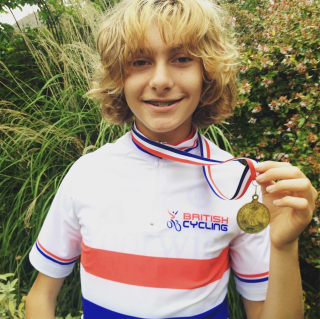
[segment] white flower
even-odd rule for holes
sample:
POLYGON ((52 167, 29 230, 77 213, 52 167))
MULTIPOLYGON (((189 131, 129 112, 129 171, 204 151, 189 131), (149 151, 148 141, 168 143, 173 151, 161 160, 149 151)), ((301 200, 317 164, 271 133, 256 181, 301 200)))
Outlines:
POLYGON ((282 132, 281 131, 277 131, 277 133, 279 136, 282 132))
POLYGON ((273 82, 273 80, 268 79, 264 79, 260 85, 265 87, 269 87, 269 84, 270 86, 273 82))
POLYGON ((280 52, 288 57, 287 53, 293 50, 292 49, 291 47, 286 48, 288 47, 283 47, 285 48, 281 48, 280 52))
POLYGON ((259 113, 261 111, 259 109, 255 108, 252 110, 252 113, 259 113))
POLYGON ((273 157, 273 159, 279 160, 286 154, 282 153, 275 153, 273 157))
POLYGON ((291 130, 291 128, 288 128, 286 131, 290 132, 291 130))
POLYGON ((252 123, 252 124, 256 123, 256 120, 258 120, 254 118, 250 118, 250 121, 249 119, 248 123, 252 123))
POLYGON ((288 65, 289 65, 290 67, 291 63, 290 59, 288 55, 286 55, 286 57, 282 62, 283 64, 288 65))
POLYGON ((236 138, 240 139, 243 138, 243 137, 244 136, 240 135, 236 138))
POLYGON ((266 131, 262 134, 269 135, 272 133, 270 131, 266 131))
POLYGON ((316 221, 318 223, 320 223, 320 221, 318 217, 317 216, 313 218, 315 222, 316 221))

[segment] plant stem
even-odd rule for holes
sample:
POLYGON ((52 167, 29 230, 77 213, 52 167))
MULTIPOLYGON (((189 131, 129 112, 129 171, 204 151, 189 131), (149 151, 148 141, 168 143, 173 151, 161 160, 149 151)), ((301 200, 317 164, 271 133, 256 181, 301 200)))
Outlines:
POLYGON ((54 19, 51 13, 51 11, 44 0, 39 0, 39 1, 46 9, 50 17, 50 19, 48 19, 48 23, 50 20, 50 24, 54 25, 53 26, 53 28, 51 25, 52 31, 52 32, 54 36, 55 37, 53 29, 55 30, 56 35, 57 39, 56 39, 59 44, 62 44, 61 41, 58 30, 57 29, 54 19))
POLYGON ((15 21, 17 26, 22 33, 22 29, 21 29, 19 24, 18 21, 17 21, 15 16, 12 11, 10 7, 8 7, 8 8, 12 15, 15 21))

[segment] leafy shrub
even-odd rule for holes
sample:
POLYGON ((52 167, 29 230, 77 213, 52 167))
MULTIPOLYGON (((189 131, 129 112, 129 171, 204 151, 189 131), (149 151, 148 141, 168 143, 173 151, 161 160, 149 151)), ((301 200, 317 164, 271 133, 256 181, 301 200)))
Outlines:
MULTIPOLYGON (((319 175, 320 171, 320 142, 319 138, 320 80, 320 39, 319 35, 320 25, 320 2, 309 0, 263 0, 261 1, 227 1, 230 14, 229 19, 235 28, 241 57, 239 87, 239 98, 234 117, 231 119, 228 138, 236 155, 249 157, 264 161, 269 160, 288 162, 299 167, 310 180, 315 188, 319 191, 320 187, 319 175)), ((302 276, 305 293, 306 318, 318 318, 317 310, 314 304, 319 302, 319 293, 311 287, 319 284, 319 277, 313 267, 320 268, 319 250, 320 242, 320 214, 319 209, 314 213, 314 219, 300 237, 299 246, 299 252, 303 267, 302 276)))
POLYGON ((5 319, 21 319, 25 318, 25 300, 26 296, 23 296, 20 303, 17 305, 17 298, 15 290, 15 286, 17 285, 18 278, 11 281, 7 278, 15 275, 12 273, 8 273, 6 274, 0 275, 0 280, 8 282, 6 284, 0 281, 0 318, 5 319))
MULTIPOLYGON (((239 1, 228 6, 237 34, 240 49, 241 59, 239 89, 239 98, 234 117, 231 121, 229 139, 237 155, 246 156, 260 160, 271 160, 289 162, 301 169, 316 188, 320 189, 319 177, 320 167, 319 115, 320 103, 319 97, 320 43, 319 31, 320 19, 320 2, 307 0, 273 0, 265 1, 239 1)), ((319 233, 320 229, 319 210, 310 225, 303 234, 300 241, 300 256, 308 262, 320 266, 318 255, 320 243, 319 233)))

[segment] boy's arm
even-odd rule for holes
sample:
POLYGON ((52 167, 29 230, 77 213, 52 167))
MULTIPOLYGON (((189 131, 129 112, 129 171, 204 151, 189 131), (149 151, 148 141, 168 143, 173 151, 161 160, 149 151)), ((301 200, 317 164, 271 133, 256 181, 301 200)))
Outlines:
POLYGON ((243 299, 248 319, 299 319, 303 318, 303 309, 301 280, 298 259, 298 237, 311 220, 317 196, 317 192, 303 173, 296 167, 294 167, 287 163, 279 163, 270 161, 257 165, 256 170, 261 174, 256 178, 262 187, 263 201, 270 211, 270 234, 271 244, 269 278, 269 285, 265 302, 256 302, 243 299), (280 180, 276 184, 274 180, 280 180))
POLYGON ((285 250, 280 251, 271 246, 269 278, 269 285, 266 300, 259 302, 243 299, 248 319, 267 318, 277 319, 278 318, 303 319, 303 312, 302 291, 301 282, 298 259, 298 242, 296 241, 292 246, 285 250))
POLYGON ((27 297, 26 302, 26 319, 55 319, 55 309, 57 297, 62 285, 65 278, 52 278, 45 275, 39 272, 39 273, 27 297))

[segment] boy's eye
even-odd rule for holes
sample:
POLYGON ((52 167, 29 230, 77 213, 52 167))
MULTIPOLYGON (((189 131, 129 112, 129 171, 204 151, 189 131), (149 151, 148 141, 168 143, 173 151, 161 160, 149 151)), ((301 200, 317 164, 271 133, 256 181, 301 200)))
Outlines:
POLYGON ((138 60, 134 62, 133 65, 134 66, 139 66, 137 67, 141 66, 139 67, 144 66, 147 64, 147 61, 143 60, 138 60))
POLYGON ((180 57, 177 59, 179 63, 186 63, 190 61, 191 61, 191 59, 187 57, 180 57))

